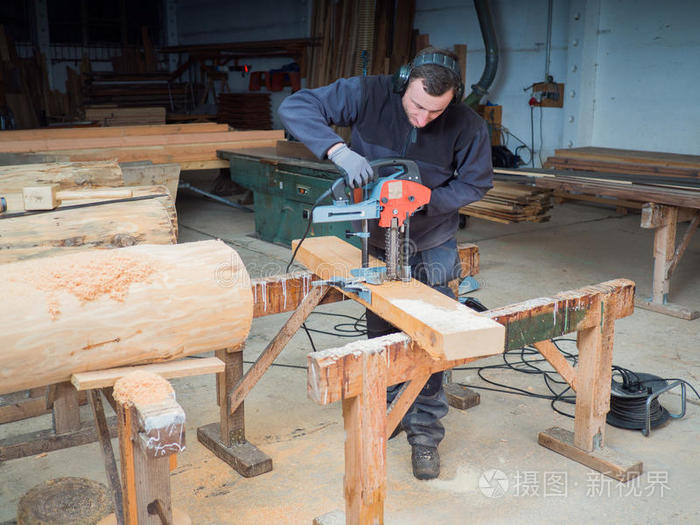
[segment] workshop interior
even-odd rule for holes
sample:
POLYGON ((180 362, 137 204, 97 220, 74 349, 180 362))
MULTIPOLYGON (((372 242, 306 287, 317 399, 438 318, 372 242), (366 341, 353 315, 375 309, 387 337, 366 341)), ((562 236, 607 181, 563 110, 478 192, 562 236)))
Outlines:
POLYGON ((700 205, 699 3, 689 0, 282 0, 103 0, 4 0, 0 4, 0 282, 5 292, 0 307, 0 525, 135 524, 596 524, 614 519, 628 523, 700 523, 696 490, 700 428, 700 205))

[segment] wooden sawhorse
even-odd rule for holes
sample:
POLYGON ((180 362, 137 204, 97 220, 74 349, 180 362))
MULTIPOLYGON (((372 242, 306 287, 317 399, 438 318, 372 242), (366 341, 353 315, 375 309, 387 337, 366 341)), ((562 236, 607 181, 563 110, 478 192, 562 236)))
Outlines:
POLYGON ((76 391, 87 391, 95 419, 96 428, 114 504, 115 513, 101 521, 99 525, 136 525, 140 524, 157 525, 164 524, 187 525, 192 523, 185 513, 173 507, 171 502, 170 471, 176 466, 176 454, 185 449, 185 413, 173 397, 148 404, 139 404, 138 399, 118 402, 113 398, 113 386, 121 378, 135 371, 157 374, 165 379, 171 378, 223 372, 224 364, 216 358, 186 359, 176 361, 72 374, 71 382, 76 391), (118 472, 102 401, 103 395, 115 411, 120 450, 121 478, 118 472))
POLYGON ((670 282, 672 276, 690 241, 700 222, 700 210, 696 209, 648 203, 642 207, 641 224, 642 228, 655 230, 653 254, 654 262, 651 298, 645 299, 637 298, 636 305, 641 308, 688 320, 693 320, 700 317, 700 312, 669 302, 670 282), (676 240, 677 224, 688 220, 690 223, 679 245, 676 248, 676 240))
MULTIPOLYGON (((609 408, 612 371, 612 355, 615 320, 631 315, 634 308, 634 283, 624 278, 488 311, 484 314, 507 327, 504 352, 532 344, 569 384, 576 393, 574 432, 554 427, 538 434, 540 444, 616 479, 626 481, 642 474, 642 462, 629 462, 604 446, 605 418, 609 408), (579 351, 578 367, 574 368, 549 339, 576 331, 579 351)), ((386 441, 414 400, 430 374, 479 359, 440 360, 432 357, 404 334, 394 334, 374 340, 351 343, 341 348, 314 353, 308 356, 308 395, 320 405, 342 401, 345 432, 345 522, 352 525, 383 523, 383 507, 386 490, 386 441), (408 383, 387 410, 386 404, 386 387, 401 382, 408 383)), ((331 522, 320 516, 315 522, 319 524, 331 522)))
MULTIPOLYGON (((319 278, 309 271, 299 271, 287 274, 252 280, 254 304, 254 318, 288 312, 294 312, 259 356, 253 365, 243 374, 243 348, 229 349, 216 352, 217 357, 225 363, 225 370, 217 375, 217 399, 220 409, 220 421, 199 427, 197 431, 198 440, 207 448, 245 477, 253 477, 272 470, 272 459, 245 438, 244 400, 317 305, 345 300, 345 296, 334 288, 326 286, 313 287, 311 283, 319 278)), ((479 271, 479 247, 470 243, 460 243, 458 247, 462 277, 477 275, 479 271)), ((458 408, 466 408, 478 403, 478 396, 474 402, 474 393, 464 388, 448 388, 449 403, 458 408)))

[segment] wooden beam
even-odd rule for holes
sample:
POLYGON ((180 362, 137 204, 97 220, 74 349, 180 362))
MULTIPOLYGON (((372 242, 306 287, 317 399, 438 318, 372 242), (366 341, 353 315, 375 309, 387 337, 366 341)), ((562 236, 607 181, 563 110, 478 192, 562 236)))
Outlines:
POLYGON ((571 364, 551 340, 547 340, 538 342, 532 344, 554 368, 570 386, 574 393, 577 389, 576 382, 576 372, 574 368, 571 364))
MULTIPOLYGON (((509 335, 506 340, 507 349, 515 349, 568 333, 600 325, 599 307, 601 300, 607 300, 607 312, 614 320, 631 314, 634 306, 634 283, 624 279, 620 279, 558 294, 554 296, 531 300, 505 307, 487 311, 485 315, 504 325, 509 335)), ((361 393, 361 373, 359 355, 367 351, 382 353, 387 371, 386 381, 388 385, 396 384, 414 376, 419 372, 431 374, 473 361, 479 357, 471 357, 457 360, 433 359, 405 334, 393 334, 379 338, 352 342, 339 349, 330 349, 308 355, 307 388, 309 398, 320 404, 329 404, 361 393)))
POLYGON ((111 442, 111 439, 105 415, 101 397, 100 390, 90 390, 88 394, 95 421, 97 433, 105 466, 105 471, 110 485, 117 525, 124 525, 123 504, 122 489, 116 462, 111 442))
POLYGON ((117 402, 117 415, 119 431, 120 455, 122 470, 122 488, 125 523, 129 525, 158 525, 173 522, 170 483, 169 456, 184 450, 185 428, 185 413, 175 400, 172 388, 167 381, 154 374, 135 373, 119 379, 114 388, 114 397, 117 402), (153 513, 153 507, 160 500, 161 513, 153 513), (142 399, 143 385, 147 385, 148 399, 142 399))
POLYGON ((483 314, 506 326, 506 351, 524 347, 524 346, 594 326, 597 322, 597 315, 592 309, 599 295, 616 297, 609 307, 614 308, 613 317, 620 318, 631 315, 634 310, 635 282, 625 279, 617 279, 595 285, 558 293, 550 297, 544 297, 490 310, 483 314))
MULTIPOLYGON (((428 352, 435 357, 453 359, 475 356, 493 355, 502 352, 504 332, 503 328, 454 300, 413 279, 409 282, 396 281, 386 282, 380 285, 366 285, 372 292, 371 304, 360 299, 357 295, 341 290, 346 295, 354 299, 411 336, 428 352)), ((306 239, 297 252, 297 259, 324 280, 334 277, 351 278, 351 269, 361 266, 361 251, 336 237, 315 237, 306 239)), ((299 241, 293 241, 292 245, 295 249, 299 241)))
POLYGON ((223 131, 199 133, 185 133, 154 135, 125 135, 109 137, 94 137, 77 139, 71 138, 55 138, 13 141, 5 141, 1 143, 2 153, 21 153, 46 152, 76 150, 84 150, 110 148, 123 148, 170 145, 221 143, 229 142, 233 143, 259 141, 275 142, 284 137, 283 130, 265 130, 263 131, 223 131))
POLYGON ((667 276, 667 269, 669 264, 673 257, 677 229, 678 207, 667 207, 664 214, 666 219, 663 225, 655 228, 654 238, 653 255, 654 259, 652 293, 652 301, 661 304, 667 303, 670 290, 670 280, 667 276))
POLYGON ((174 135, 199 133, 228 132, 230 127, 226 124, 208 123, 190 123, 188 124, 149 125, 120 126, 106 127, 42 128, 26 130, 20 130, 0 131, 0 142, 30 141, 35 140, 68 139, 78 139, 103 138, 133 136, 174 135))
POLYGON ((125 367, 89 372, 76 373, 71 375, 71 382, 78 391, 89 390, 111 386, 120 378, 136 370, 155 373, 166 379, 223 372, 225 364, 215 356, 207 358, 187 359, 162 363, 125 367))
POLYGON ((362 364, 361 355, 367 352, 381 353, 384 365, 387 369, 386 382, 388 386, 402 382, 418 374, 430 374, 474 361, 480 357, 470 357, 456 360, 434 359, 404 333, 398 333, 373 339, 356 341, 337 349, 329 349, 307 355, 307 393, 309 398, 322 405, 329 404, 359 395, 362 390, 362 364))
MULTIPOLYGON (((309 271, 302 270, 276 276, 252 279, 251 282, 254 300, 254 318, 277 314, 295 310, 312 287, 310 282, 321 279, 309 271)), ((471 243, 459 243, 457 247, 461 266, 461 277, 477 275, 479 272, 480 259, 478 245, 471 243)), ((331 288, 319 304, 326 304, 347 299, 344 295, 335 288, 331 288)))
POLYGON ((343 400, 343 413, 345 433, 345 471, 344 482, 346 523, 355 524, 379 524, 383 522, 383 510, 386 488, 386 378, 382 354, 367 352, 360 355, 361 379, 361 394, 343 400))
POLYGON ((585 180, 575 177, 559 176, 555 177, 536 177, 535 182, 536 186, 561 191, 569 191, 634 200, 692 208, 696 209, 700 208, 700 197, 696 191, 692 191, 657 187, 648 185, 617 184, 612 181, 600 182, 585 180))
POLYGON ((297 332, 308 316, 319 303, 328 290, 328 286, 313 287, 305 296, 300 305, 289 318, 276 335, 265 348, 253 365, 235 387, 229 398, 229 409, 232 414, 243 401, 253 387, 267 370, 289 341, 297 332))
POLYGON ((577 343, 579 354, 577 369, 576 415, 574 425, 574 445, 585 451, 600 449, 604 445, 605 427, 605 417, 609 410, 612 369, 612 360, 615 314, 611 302, 614 298, 598 297, 590 309, 597 322, 592 327, 579 330, 577 334, 577 343))
POLYGON ((643 470, 642 461, 632 460, 607 447, 603 449, 588 451, 581 450, 574 443, 574 433, 558 427, 553 427, 539 433, 538 438, 539 444, 597 471, 622 482, 626 482, 642 474, 643 470))
POLYGON ((122 171, 117 162, 110 160, 93 162, 52 162, 36 164, 24 164, 0 166, 0 193, 21 192, 24 187, 29 186, 49 184, 57 184, 59 190, 72 190, 80 188, 101 187, 111 187, 124 185, 122 171))
MULTIPOLYGON (((14 211, 0 216, 0 228, 3 232, 0 242, 0 263, 9 263, 42 257, 85 251, 98 248, 119 248, 140 244, 175 244, 177 240, 177 225, 174 201, 163 186, 144 188, 145 195, 123 199, 117 198, 115 203, 102 199, 63 202, 54 210, 35 212, 14 211), (125 220, 125 215, 131 219, 125 220)), ((14 207, 15 203, 7 202, 14 207)))
MULTIPOLYGON (((305 298, 314 288, 311 283, 319 278, 309 271, 297 271, 289 273, 270 277, 251 279, 254 304, 254 318, 277 314, 296 310, 305 298)), ((318 304, 325 304, 344 300, 345 296, 331 287, 318 304)))
POLYGON ((386 439, 388 440, 401 421, 403 417, 411 406, 422 389, 423 389, 431 374, 423 371, 418 371, 414 376, 408 379, 387 410, 386 419, 386 439))
POLYGON ((671 221, 675 219, 675 222, 686 222, 692 220, 697 214, 699 210, 688 208, 678 208, 675 216, 671 210, 674 207, 652 203, 646 203, 642 206, 641 215, 641 227, 647 229, 655 229, 670 224, 671 221))
POLYGON ((216 154, 217 150, 225 150, 234 151, 251 148, 258 148, 273 147, 282 134, 276 134, 268 138, 245 140, 198 143, 190 143, 144 146, 133 146, 102 148, 61 150, 51 151, 52 155, 57 155, 68 159, 72 162, 83 162, 115 159, 119 162, 132 162, 150 160, 155 164, 172 163, 176 162, 181 165, 182 169, 193 169, 192 165, 197 165, 197 163, 208 162, 207 167, 217 166, 228 167, 228 163, 219 163, 216 154))
POLYGON ((700 211, 696 211, 693 216, 691 221, 681 241, 675 250, 673 256, 666 269, 666 278, 670 279, 689 244, 690 240, 700 224, 700 211))
POLYGON ((235 411, 231 412, 229 400, 235 386, 243 375, 243 357, 242 348, 218 350, 217 355, 226 365, 224 372, 217 375, 217 402, 219 406, 220 421, 201 426, 197 430, 198 440, 215 455, 235 469, 239 474, 245 477, 252 477, 268 472, 272 470, 272 459, 265 454, 251 443, 246 440, 245 430, 244 406, 242 402, 235 411))

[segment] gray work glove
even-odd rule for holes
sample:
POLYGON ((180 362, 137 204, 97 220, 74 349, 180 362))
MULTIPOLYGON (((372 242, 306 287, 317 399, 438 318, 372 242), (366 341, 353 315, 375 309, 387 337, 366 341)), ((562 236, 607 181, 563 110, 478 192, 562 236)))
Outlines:
POLYGON ((367 159, 349 149, 346 144, 344 144, 329 155, 329 159, 344 173, 347 185, 353 188, 361 188, 370 182, 374 177, 373 171, 367 159))

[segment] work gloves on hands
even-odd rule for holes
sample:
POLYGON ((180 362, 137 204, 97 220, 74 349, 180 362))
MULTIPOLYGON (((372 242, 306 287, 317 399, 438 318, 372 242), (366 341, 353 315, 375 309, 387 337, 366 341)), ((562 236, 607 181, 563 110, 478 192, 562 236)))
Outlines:
POLYGON ((374 174, 372 168, 366 158, 350 150, 347 145, 343 144, 330 154, 329 158, 344 174, 348 186, 354 188, 359 188, 364 186, 374 179, 374 174))

